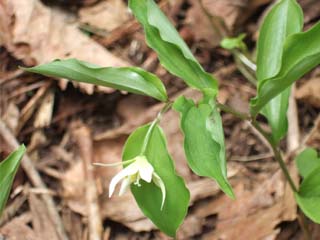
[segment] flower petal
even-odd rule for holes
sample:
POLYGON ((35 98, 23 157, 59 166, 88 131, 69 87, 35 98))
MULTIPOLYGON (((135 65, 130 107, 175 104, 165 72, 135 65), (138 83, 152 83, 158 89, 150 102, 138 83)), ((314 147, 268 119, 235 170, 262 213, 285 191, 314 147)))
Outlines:
POLYGON ((144 156, 142 156, 137 158, 137 162, 136 162, 139 168, 139 174, 142 180, 143 179, 145 181, 149 183, 152 181, 152 175, 154 171, 154 169, 153 167, 144 156))
POLYGON ((134 164, 131 164, 122 170, 112 178, 112 179, 109 186, 109 197, 111 197, 115 189, 115 188, 119 181, 126 177, 137 173, 139 169, 138 168, 137 164, 133 163, 134 164))
POLYGON ((120 165, 127 164, 131 163, 135 161, 135 159, 132 159, 128 160, 119 162, 109 163, 94 163, 92 164, 96 166, 109 167, 118 166, 120 165))
POLYGON ((163 209, 164 204, 166 196, 166 191, 164 183, 158 174, 154 172, 153 175, 153 181, 155 184, 156 185, 160 188, 162 193, 162 197, 161 210, 163 209))
POLYGON ((127 190, 131 183, 130 176, 128 177, 126 177, 122 182, 119 192, 119 196, 122 196, 127 190))

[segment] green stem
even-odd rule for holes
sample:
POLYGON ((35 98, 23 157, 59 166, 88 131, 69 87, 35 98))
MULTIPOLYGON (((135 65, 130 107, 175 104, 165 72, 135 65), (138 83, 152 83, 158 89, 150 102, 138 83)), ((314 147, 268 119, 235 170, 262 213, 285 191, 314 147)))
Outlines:
POLYGON ((235 116, 241 119, 242 120, 250 120, 250 116, 248 114, 240 112, 226 105, 219 103, 217 103, 217 107, 223 111, 226 112, 230 113, 235 116))
POLYGON ((236 65, 238 69, 245 78, 256 87, 257 83, 256 79, 249 69, 246 68, 248 67, 253 71, 255 64, 251 62, 248 58, 245 57, 245 55, 235 50, 231 50, 231 52, 233 55, 236 65), (248 61, 250 61, 251 64, 250 65, 248 61), (247 65, 248 63, 250 66, 250 67, 247 65))
MULTIPOLYGON (((288 182, 290 187, 294 193, 298 193, 298 189, 295 184, 289 173, 287 166, 282 157, 280 150, 277 145, 277 144, 273 139, 271 134, 262 129, 259 123, 257 122, 255 117, 251 117, 248 115, 239 112, 235 110, 228 106, 221 104, 217 104, 218 107, 223 111, 230 113, 239 118, 243 120, 246 120, 251 119, 251 123, 254 128, 265 138, 270 145, 272 149, 274 156, 280 167, 285 177, 288 182)), ((308 227, 303 212, 298 212, 298 221, 301 228, 304 234, 306 240, 310 240, 311 239, 311 235, 308 229, 308 227)))
POLYGON ((275 159, 279 163, 280 167, 292 190, 292 191, 296 193, 298 191, 291 177, 284 161, 281 155, 281 153, 273 139, 271 135, 261 128, 261 127, 254 117, 254 119, 253 119, 247 114, 239 112, 228 106, 223 104, 218 103, 217 105, 222 111, 230 113, 239 118, 243 120, 250 120, 251 118, 251 123, 254 128, 267 140, 271 147, 273 151, 275 159))
POLYGON ((274 154, 274 156, 276 160, 279 164, 281 169, 291 188, 294 193, 296 193, 299 191, 298 190, 293 180, 290 175, 287 167, 286 164, 283 159, 280 151, 272 137, 271 134, 270 134, 263 130, 256 120, 257 119, 253 119, 251 122, 253 127, 259 132, 263 135, 263 137, 267 140, 271 147, 274 154))
POLYGON ((149 127, 144 140, 143 145, 141 149, 140 155, 145 155, 145 153, 147 149, 148 144, 154 128, 160 121, 163 114, 168 111, 171 107, 173 103, 170 101, 168 101, 158 114, 156 118, 153 121, 149 127))
POLYGON ((246 66, 254 72, 256 72, 257 67, 255 63, 250 60, 247 56, 240 51, 236 49, 232 50, 232 53, 246 66))

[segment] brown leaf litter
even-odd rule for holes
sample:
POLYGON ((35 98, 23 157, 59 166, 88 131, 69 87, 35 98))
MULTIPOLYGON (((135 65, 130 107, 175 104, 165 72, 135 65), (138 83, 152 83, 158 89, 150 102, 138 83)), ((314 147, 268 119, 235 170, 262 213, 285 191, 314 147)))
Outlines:
POLYGON ((111 0, 107 1, 102 1, 95 5, 86 7, 80 9, 79 14, 79 21, 83 24, 85 24, 89 26, 93 32, 97 31, 99 32, 103 31, 104 32, 99 34, 107 34, 113 30, 117 28, 129 20, 129 12, 127 7, 122 0, 111 0))
MULTIPOLYGON (((75 18, 72 17, 60 9, 56 8, 50 8, 46 6, 38 0, 25 1, 15 0, 5 0, 0 3, 0 30, 2 33, 0 36, 0 42, 16 59, 21 60, 28 66, 39 64, 46 63, 54 59, 75 58, 102 66, 126 66, 130 64, 115 56, 87 36, 78 29, 78 24, 75 18)), ((95 86, 90 84, 79 83, 80 88, 86 93, 91 94, 94 92, 95 86)), ((115 90, 99 86, 96 88, 110 93, 115 90)))

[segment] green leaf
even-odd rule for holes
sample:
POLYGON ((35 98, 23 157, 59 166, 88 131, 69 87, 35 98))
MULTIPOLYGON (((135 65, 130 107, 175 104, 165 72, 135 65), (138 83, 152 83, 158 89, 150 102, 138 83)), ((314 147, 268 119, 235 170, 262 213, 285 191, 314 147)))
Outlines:
POLYGON ((246 36, 247 35, 243 33, 239 35, 239 36, 231 38, 224 38, 221 42, 220 44, 222 48, 224 48, 230 50, 236 49, 247 50, 247 47, 243 40, 246 36))
MULTIPOLYGON (((295 0, 283 0, 273 6, 273 7, 266 17, 261 27, 258 41, 257 68, 257 73, 258 85, 265 79, 270 79, 278 73, 281 67, 281 62, 285 40, 291 35, 295 33, 301 32, 303 25, 303 13, 300 7, 295 0)), ((261 113, 267 118, 272 130, 272 134, 275 141, 278 142, 283 137, 284 137, 287 131, 287 118, 286 114, 287 112, 290 93, 290 88, 288 88, 281 93, 266 104, 261 113)))
POLYGON ((220 187, 226 194, 232 198, 234 198, 234 194, 230 185, 227 179, 227 174, 224 138, 222 124, 220 115, 214 103, 205 100, 197 106, 195 105, 193 101, 182 96, 175 101, 173 106, 175 110, 181 113, 181 128, 184 134, 184 147, 188 163, 193 172, 200 176, 209 177, 216 180, 220 187))
POLYGON ((165 88, 160 79, 159 79, 154 75, 140 68, 134 67, 122 67, 118 68, 110 67, 102 67, 75 59, 68 59, 66 60, 56 60, 50 63, 30 68, 22 68, 25 70, 31 72, 54 77, 65 78, 81 82, 104 86, 126 91, 133 93, 150 96, 161 101, 167 101, 167 96, 165 88))
MULTIPOLYGON (((133 184, 131 188, 133 194, 141 210, 159 229, 168 235, 174 237, 178 228, 181 224, 187 213, 190 196, 189 192, 182 178, 178 176, 175 171, 173 162, 168 152, 164 134, 161 128, 157 125, 155 125, 148 140, 145 155, 148 160, 153 166, 155 171, 164 182, 166 189, 166 197, 162 211, 161 209, 162 195, 160 189, 153 183, 147 183, 140 180, 141 188, 133 184)), ((125 145, 123 155, 123 161, 128 160, 140 155, 150 125, 148 124, 136 129, 129 137, 125 145)))
POLYGON ((181 38, 176 30, 167 18, 158 7, 153 0, 130 0, 129 5, 139 22, 143 25, 145 32, 147 44, 156 51, 162 65, 171 73, 181 78, 190 86, 201 90, 207 88, 217 89, 217 82, 210 74, 206 73, 191 52, 186 44, 181 38))
POLYGON ((313 197, 309 198, 300 196, 299 194, 295 194, 295 198, 299 206, 306 216, 308 217, 316 223, 320 224, 320 197, 313 197))
POLYGON ((296 199, 298 204, 304 213, 311 219, 315 222, 320 224, 320 167, 317 167, 317 168, 307 175, 307 176, 303 181, 300 187, 299 191, 295 196, 296 199))
POLYGON ((320 167, 320 157, 315 149, 311 148, 307 148, 299 154, 296 158, 295 160, 300 174, 302 176, 305 178, 315 169, 319 167, 320 167))
POLYGON ((285 43, 282 58, 281 70, 274 76, 270 78, 262 80, 258 86, 258 93, 256 97, 251 100, 251 114, 256 116, 261 109, 272 99, 289 87, 292 83, 300 78, 312 69, 320 64, 320 22, 319 22, 306 32, 294 34, 288 37, 285 43))
POLYGON ((17 150, 13 152, 4 160, 0 163, 0 190, 1 188, 0 195, 0 217, 4 208, 10 193, 11 187, 12 184, 20 162, 26 149, 24 145, 21 145, 17 150))
POLYGON ((281 0, 280 2, 273 6, 269 13, 266 16, 264 20, 260 29, 259 37, 257 45, 258 49, 257 58, 257 77, 258 81, 270 78, 276 75, 279 71, 281 67, 281 62, 284 44, 287 37, 295 33, 301 32, 303 25, 303 13, 300 7, 295 0, 281 0))
POLYGON ((269 101, 263 108, 261 113, 267 118, 268 122, 271 127, 272 132, 272 136, 273 138, 276 143, 278 142, 286 135, 288 127, 287 111, 288 109, 290 93, 291 93, 291 88, 289 87, 277 96, 269 101))
POLYGON ((320 167, 315 168, 312 172, 308 174, 306 178, 305 178, 300 186, 299 191, 299 195, 305 197, 320 197, 320 167))

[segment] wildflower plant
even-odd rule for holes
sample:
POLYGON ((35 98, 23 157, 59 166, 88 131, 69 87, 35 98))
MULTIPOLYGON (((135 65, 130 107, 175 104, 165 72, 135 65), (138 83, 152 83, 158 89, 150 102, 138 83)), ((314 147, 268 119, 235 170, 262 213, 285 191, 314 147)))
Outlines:
POLYGON ((188 86, 201 92, 204 97, 198 102, 182 96, 172 100, 167 95, 165 86, 157 76, 137 67, 101 67, 75 59, 59 60, 46 64, 24 69, 30 72, 104 86, 126 91, 131 93, 149 96, 163 103, 163 108, 153 122, 140 127, 129 136, 123 150, 123 169, 111 181, 109 190, 111 197, 117 184, 122 180, 120 190, 121 194, 129 187, 143 213, 163 232, 173 237, 186 216, 190 199, 190 194, 183 179, 176 173, 173 161, 167 149, 166 138, 159 124, 162 114, 172 108, 180 113, 181 129, 184 135, 184 148, 188 165, 195 174, 215 180, 223 192, 232 198, 236 198, 228 180, 227 175, 224 135, 220 111, 230 112, 241 119, 250 121, 253 127, 259 131, 271 145, 275 158, 278 162, 296 197, 297 203, 305 214, 315 222, 320 223, 320 170, 318 164, 306 163, 312 161, 319 161, 317 154, 312 154, 313 158, 300 158, 298 166, 304 178, 300 188, 295 185, 282 158, 278 143, 287 133, 287 112, 291 86, 297 80, 320 64, 320 22, 303 33, 303 13, 296 0, 280 0, 273 6, 262 23, 258 42, 256 64, 247 59, 245 55, 240 52, 247 48, 243 42, 244 35, 224 40, 221 45, 231 51, 237 50, 243 60, 250 62, 250 71, 256 71, 257 87, 257 96, 250 101, 250 114, 245 114, 220 103, 215 99, 219 90, 217 81, 213 75, 205 71, 171 23, 153 0, 129 0, 129 7, 143 27, 147 44, 156 52, 161 64, 172 74, 183 80, 188 86), (271 131, 264 131, 257 120, 258 113, 263 115, 267 118, 271 131), (301 170, 302 160, 311 168, 301 170))
POLYGON ((12 184, 14 180, 15 175, 19 167, 20 162, 26 150, 25 146, 21 144, 21 146, 10 154, 7 158, 0 162, 0 218, 5 206, 5 205, 9 196, 12 184))

